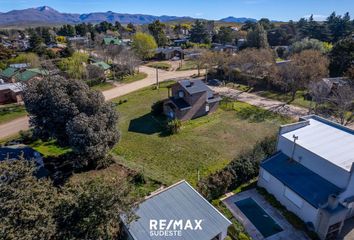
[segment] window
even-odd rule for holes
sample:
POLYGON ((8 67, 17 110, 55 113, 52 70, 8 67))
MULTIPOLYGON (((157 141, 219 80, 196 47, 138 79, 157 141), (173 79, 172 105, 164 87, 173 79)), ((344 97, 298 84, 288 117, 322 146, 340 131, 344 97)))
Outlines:
POLYGON ((179 98, 183 98, 184 96, 184 92, 183 91, 179 91, 178 94, 179 98))
POLYGON ((287 198, 294 204, 298 207, 301 208, 303 204, 303 202, 302 198, 297 195, 296 193, 289 189, 290 188, 285 187, 285 191, 284 194, 286 198, 287 198))
POLYGON ((266 171, 263 169, 262 172, 262 177, 265 181, 269 182, 270 178, 270 174, 266 171))
POLYGON ((205 110, 207 112, 209 112, 210 109, 208 104, 207 103, 205 110))

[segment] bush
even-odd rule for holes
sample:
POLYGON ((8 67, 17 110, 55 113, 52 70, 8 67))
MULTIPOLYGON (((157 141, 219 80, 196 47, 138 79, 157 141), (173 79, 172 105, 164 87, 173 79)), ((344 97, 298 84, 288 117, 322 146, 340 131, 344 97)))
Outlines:
POLYGON ((164 102, 160 100, 156 102, 151 106, 151 111, 152 115, 157 116, 159 116, 163 114, 163 104, 164 102))
POLYGON ((238 187, 243 184, 248 182, 254 178, 258 176, 259 166, 259 162, 274 153, 276 144, 276 136, 271 137, 267 137, 261 141, 256 143, 256 144, 252 150, 242 154, 236 158, 231 162, 223 169, 211 175, 206 178, 201 180, 197 185, 199 191, 209 200, 215 199, 219 197, 229 191, 238 187))
POLYGON ((174 120, 170 120, 167 125, 168 132, 171 134, 176 134, 180 131, 182 126, 182 122, 181 121, 177 119, 172 119, 174 120))
POLYGON ((20 133, 20 135, 19 139, 22 143, 27 144, 31 143, 33 140, 33 131, 31 130, 23 131, 25 130, 20 130, 19 135, 20 133))

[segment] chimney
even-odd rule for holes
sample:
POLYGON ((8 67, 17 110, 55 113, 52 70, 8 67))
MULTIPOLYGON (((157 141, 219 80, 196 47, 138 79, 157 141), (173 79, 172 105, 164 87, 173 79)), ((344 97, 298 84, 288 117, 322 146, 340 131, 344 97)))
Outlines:
POLYGON ((333 210, 336 209, 339 203, 337 196, 333 194, 331 194, 328 198, 328 207, 333 210))

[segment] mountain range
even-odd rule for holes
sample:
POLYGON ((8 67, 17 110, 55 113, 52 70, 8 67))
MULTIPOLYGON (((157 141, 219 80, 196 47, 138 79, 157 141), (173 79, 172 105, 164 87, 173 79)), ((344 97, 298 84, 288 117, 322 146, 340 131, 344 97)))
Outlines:
MULTIPOLYGON (((54 9, 47 6, 42 6, 42 7, 19 10, 14 10, 4 13, 0 13, 0 26, 13 26, 37 24, 63 24, 92 23, 98 23, 104 21, 113 22, 118 21, 123 24, 131 23, 136 24, 145 24, 150 23, 156 20, 163 22, 185 20, 193 20, 194 18, 190 17, 164 16, 157 16, 142 14, 129 14, 110 12, 112 11, 104 12, 97 12, 85 14, 61 13, 54 9)), ((229 22, 242 23, 246 21, 257 21, 256 19, 248 18, 241 18, 229 17, 219 20, 223 22, 229 22)))

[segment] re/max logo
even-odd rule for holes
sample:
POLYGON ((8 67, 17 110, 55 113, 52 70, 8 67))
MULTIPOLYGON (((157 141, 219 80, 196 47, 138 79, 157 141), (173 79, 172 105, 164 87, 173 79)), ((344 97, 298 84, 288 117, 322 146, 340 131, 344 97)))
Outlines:
POLYGON ((169 220, 163 219, 157 220, 151 219, 150 222, 150 230, 158 230, 162 231, 169 230, 194 230, 194 231, 198 230, 202 230, 202 224, 203 220, 169 220))

